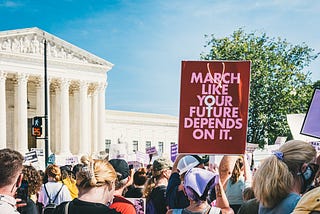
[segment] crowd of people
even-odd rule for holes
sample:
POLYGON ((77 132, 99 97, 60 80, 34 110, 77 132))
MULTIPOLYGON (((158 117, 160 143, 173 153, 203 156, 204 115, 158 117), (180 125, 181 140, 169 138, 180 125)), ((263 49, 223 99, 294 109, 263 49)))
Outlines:
POLYGON ((219 166, 210 164, 209 159, 198 155, 180 154, 173 163, 165 158, 158 158, 149 165, 136 168, 131 168, 125 159, 106 159, 98 160, 87 157, 81 158, 81 164, 60 166, 54 164, 48 165, 44 172, 36 169, 30 165, 24 165, 24 158, 19 152, 9 149, 0 149, 0 213, 8 214, 15 213, 31 214, 50 213, 59 214, 106 213, 115 214, 119 213, 130 214, 138 213, 157 214, 216 213, 281 214, 320 213, 319 161, 315 148, 307 142, 293 140, 285 143, 269 157, 263 160, 256 171, 252 172, 246 155, 226 156, 222 159, 219 166))

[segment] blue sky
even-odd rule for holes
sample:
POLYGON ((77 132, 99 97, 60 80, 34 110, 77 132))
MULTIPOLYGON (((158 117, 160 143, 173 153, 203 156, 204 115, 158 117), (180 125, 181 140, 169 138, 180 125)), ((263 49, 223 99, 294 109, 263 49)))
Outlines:
MULTIPOLYGON (((320 53, 320 1, 316 0, 220 0, 121 0, 117 1, 109 0, 13 0, 9 1, 0 0, 0 30, 7 30, 31 27, 37 27, 111 62, 115 65, 108 75, 108 84, 106 96, 106 109, 167 114, 178 116, 179 109, 180 75, 181 60, 199 60, 201 52, 205 51, 205 34, 213 34, 217 37, 229 36, 235 30, 242 28, 247 32, 264 32, 271 37, 280 37, 293 44, 300 44, 304 42, 310 47, 320 53)), ((308 68, 312 73, 312 81, 320 80, 320 57, 308 68)))

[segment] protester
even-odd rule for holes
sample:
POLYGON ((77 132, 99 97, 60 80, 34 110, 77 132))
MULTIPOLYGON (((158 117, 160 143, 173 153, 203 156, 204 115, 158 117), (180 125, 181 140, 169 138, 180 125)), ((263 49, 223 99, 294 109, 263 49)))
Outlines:
POLYGON ((253 187, 254 193, 260 204, 259 207, 259 213, 263 214, 266 213, 279 213, 284 214, 291 213, 294 209, 300 198, 300 195, 306 191, 313 181, 314 176, 318 169, 313 163, 316 157, 316 152, 313 146, 306 142, 297 140, 293 140, 287 142, 280 147, 278 151, 275 151, 273 155, 264 160, 255 174, 253 180, 253 187))
POLYGON ((45 173, 46 174, 48 178, 48 182, 47 183, 42 185, 41 188, 39 195, 38 202, 42 204, 44 208, 46 206, 47 206, 50 202, 55 204, 58 205, 63 202, 72 200, 70 193, 68 189, 65 185, 60 182, 61 180, 61 172, 59 166, 53 164, 51 165, 50 165, 46 168, 45 173))
POLYGON ((227 181, 225 190, 230 206, 234 211, 236 213, 243 203, 243 192, 245 188, 250 187, 251 187, 252 181, 252 176, 250 171, 250 167, 247 160, 246 156, 242 157, 239 157, 236 162, 233 169, 231 176, 227 181))
POLYGON ((147 213, 151 213, 151 211, 148 212, 148 210, 156 210, 158 214, 165 214, 167 211, 166 202, 166 196, 165 196, 169 178, 171 174, 172 165, 171 161, 163 158, 159 158, 153 162, 152 171, 152 176, 147 182, 144 192, 144 196, 145 196, 147 200, 147 213))
POLYGON ((73 177, 72 167, 68 165, 67 165, 60 167, 62 178, 62 183, 67 186, 68 189, 72 198, 73 199, 78 197, 78 190, 76 186, 76 181, 74 175, 73 177))
POLYGON ((166 191, 166 201, 169 208, 169 209, 180 208, 184 208, 188 206, 189 206, 189 201, 183 190, 183 186, 181 181, 183 180, 184 175, 188 170, 201 164, 198 160, 198 159, 191 155, 180 155, 182 154, 178 155, 173 165, 171 174, 169 179, 168 184, 166 191))
POLYGON ((53 214, 63 214, 67 213, 72 214, 118 214, 120 213, 108 207, 112 203, 113 195, 115 188, 115 184, 117 176, 115 171, 110 163, 106 160, 93 160, 89 161, 88 165, 80 168, 76 176, 76 180, 77 186, 79 190, 79 197, 74 199, 70 202, 65 202, 61 204, 54 210, 53 214))
POLYGON ((184 191, 188 198, 190 202, 188 207, 181 209, 172 209, 167 212, 167 214, 178 213, 186 214, 187 213, 220 213, 221 210, 223 214, 224 213, 233 213, 233 210, 229 206, 227 202, 225 194, 224 194, 221 181, 219 185, 219 177, 217 173, 214 173, 205 169, 197 168, 192 168, 186 172, 184 179, 184 191), (216 186, 218 188, 216 189, 217 195, 217 203, 224 208, 221 209, 217 207, 213 207, 208 203, 207 198, 209 194, 216 186), (224 201, 222 205, 220 199, 224 201))
POLYGON ((257 214, 259 209, 259 203, 255 197, 254 194, 253 189, 252 187, 248 187, 244 189, 243 194, 243 203, 239 209, 237 213, 240 214, 257 214))
POLYGON ((32 166, 23 166, 23 171, 22 169, 23 177, 23 182, 26 182, 27 190, 27 205, 22 207, 19 207, 18 210, 21 214, 35 214, 39 213, 38 207, 36 205, 37 200, 38 196, 38 193, 42 184, 42 180, 40 175, 38 171, 32 166))
POLYGON ((123 213, 124 214, 131 214, 136 213, 135 207, 134 207, 133 203, 132 203, 124 197, 122 196, 125 189, 132 184, 133 180, 131 173, 132 173, 127 162, 125 160, 121 159, 112 159, 109 161, 117 173, 117 177, 115 185, 115 189, 113 202, 110 206, 110 208, 113 208, 119 212, 123 213))
POLYGON ((22 171, 23 167, 22 164, 24 159, 22 155, 18 152, 10 149, 1 149, 0 152, 0 207, 1 213, 10 214, 18 214, 18 211, 16 209, 16 200, 14 197, 18 188, 21 184, 23 177, 22 171))
POLYGON ((146 182, 148 178, 147 177, 147 172, 146 168, 142 167, 141 166, 134 174, 133 179, 133 183, 132 185, 128 187, 128 191, 125 193, 125 197, 130 198, 139 198, 143 197, 143 189, 146 182))

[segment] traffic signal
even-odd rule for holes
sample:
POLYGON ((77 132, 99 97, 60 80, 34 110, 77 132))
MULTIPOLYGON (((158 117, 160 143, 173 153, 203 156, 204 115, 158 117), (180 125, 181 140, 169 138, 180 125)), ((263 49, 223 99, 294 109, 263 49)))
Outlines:
POLYGON ((41 137, 42 133, 42 117, 34 117, 32 123, 32 135, 37 137, 41 137))

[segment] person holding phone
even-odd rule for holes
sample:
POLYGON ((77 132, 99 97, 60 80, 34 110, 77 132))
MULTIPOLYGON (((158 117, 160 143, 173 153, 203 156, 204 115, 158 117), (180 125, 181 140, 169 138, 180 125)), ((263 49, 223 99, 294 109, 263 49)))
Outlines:
POLYGON ((15 197, 17 189, 21 184, 23 176, 22 171, 23 166, 22 165, 24 159, 22 155, 18 152, 10 149, 1 149, 0 152, 0 209, 1 213, 12 214, 19 214, 15 207, 17 206, 15 197))
POLYGON ((37 199, 37 195, 40 189, 42 182, 40 174, 33 166, 23 166, 23 179, 21 184, 17 191, 17 198, 22 198, 20 199, 28 205, 21 207, 18 208, 18 211, 22 214, 38 214, 39 212, 38 208, 36 205, 37 199))

